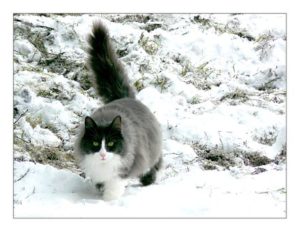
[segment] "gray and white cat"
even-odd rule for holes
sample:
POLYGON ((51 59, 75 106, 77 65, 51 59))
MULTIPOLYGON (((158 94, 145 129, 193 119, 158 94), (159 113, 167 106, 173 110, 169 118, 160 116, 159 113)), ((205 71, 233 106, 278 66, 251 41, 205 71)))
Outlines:
POLYGON ((93 26, 92 34, 89 37, 88 41, 90 46, 89 51, 89 66, 93 73, 93 82, 98 93, 104 102, 104 106, 96 110, 90 117, 86 117, 83 124, 75 145, 75 153, 80 166, 88 177, 90 177, 103 196, 103 200, 111 200, 119 198, 125 190, 127 179, 137 177, 143 185, 148 185, 153 183, 156 178, 156 172, 162 167, 162 154, 161 150, 162 142, 162 137, 159 123, 147 107, 139 101, 135 99, 135 93, 133 89, 129 84, 128 78, 110 43, 109 36, 107 30, 101 22, 97 22, 93 26))

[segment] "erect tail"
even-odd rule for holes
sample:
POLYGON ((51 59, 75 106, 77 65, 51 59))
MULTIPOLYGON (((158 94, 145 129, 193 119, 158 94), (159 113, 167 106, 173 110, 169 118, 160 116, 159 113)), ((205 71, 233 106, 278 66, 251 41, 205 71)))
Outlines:
POLYGON ((129 97, 131 98, 135 98, 135 94, 133 88, 129 85, 129 81, 127 76, 111 45, 107 29, 105 27, 101 22, 96 22, 93 26, 92 34, 89 36, 88 41, 90 46, 89 51, 89 62, 90 68, 94 74, 94 82, 98 93, 101 97, 104 102, 107 103, 117 99, 129 97))

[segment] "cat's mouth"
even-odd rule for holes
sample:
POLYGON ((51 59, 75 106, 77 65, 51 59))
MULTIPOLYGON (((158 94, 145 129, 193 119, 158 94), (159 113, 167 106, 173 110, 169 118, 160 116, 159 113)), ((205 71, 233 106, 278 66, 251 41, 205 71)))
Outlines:
POLYGON ((107 156, 102 154, 99 155, 101 161, 106 161, 107 160, 107 156))
POLYGON ((100 160, 105 161, 107 158, 107 156, 105 152, 101 152, 100 150, 99 157, 100 155, 100 160))

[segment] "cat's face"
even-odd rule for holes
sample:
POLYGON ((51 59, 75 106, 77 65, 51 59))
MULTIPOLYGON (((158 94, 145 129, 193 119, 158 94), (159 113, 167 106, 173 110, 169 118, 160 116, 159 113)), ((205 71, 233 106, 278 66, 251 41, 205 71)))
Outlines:
POLYGON ((80 145, 81 150, 85 156, 93 156, 98 162, 102 162, 104 163, 114 159, 115 156, 120 156, 123 148, 123 143, 124 141, 121 132, 121 117, 117 116, 112 122, 109 126, 104 127, 98 126, 92 118, 86 116, 85 123, 85 131, 84 135, 81 140, 80 145))

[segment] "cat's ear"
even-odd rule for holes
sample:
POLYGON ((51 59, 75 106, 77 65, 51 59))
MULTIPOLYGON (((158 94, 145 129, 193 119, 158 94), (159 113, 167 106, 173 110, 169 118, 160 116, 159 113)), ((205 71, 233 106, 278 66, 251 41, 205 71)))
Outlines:
POLYGON ((97 128, 97 124, 95 122, 92 118, 87 116, 85 119, 85 129, 88 130, 95 128, 97 128))
POLYGON ((122 125, 120 124, 122 124, 121 117, 122 116, 116 116, 113 120, 111 124, 111 127, 118 130, 121 130, 122 125))

